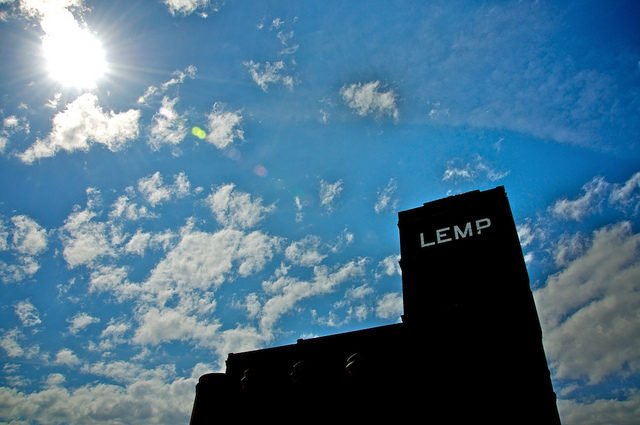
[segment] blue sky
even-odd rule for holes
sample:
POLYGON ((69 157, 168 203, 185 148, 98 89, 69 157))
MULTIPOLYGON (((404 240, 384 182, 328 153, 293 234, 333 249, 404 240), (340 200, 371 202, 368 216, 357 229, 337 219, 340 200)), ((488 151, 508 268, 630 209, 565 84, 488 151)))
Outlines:
POLYGON ((640 414, 640 219, 640 52, 639 9, 634 2, 551 2, 383 1, 349 2, 167 0, 163 1, 0 0, 0 291, 0 423, 52 424, 187 423, 197 380, 202 373, 223 370, 227 353, 290 343, 294 340, 398 322, 402 311, 397 212, 447 195, 505 185, 514 213, 544 333, 544 343, 564 424, 632 424, 640 414))

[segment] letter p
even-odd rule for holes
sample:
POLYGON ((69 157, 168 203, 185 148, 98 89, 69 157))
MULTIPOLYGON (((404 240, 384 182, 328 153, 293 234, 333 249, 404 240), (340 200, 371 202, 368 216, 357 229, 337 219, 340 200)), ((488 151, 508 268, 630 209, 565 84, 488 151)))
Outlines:
POLYGON ((476 220, 476 224, 477 234, 481 234, 482 230, 487 228, 491 226, 491 220, 488 218, 484 218, 482 219, 476 220))

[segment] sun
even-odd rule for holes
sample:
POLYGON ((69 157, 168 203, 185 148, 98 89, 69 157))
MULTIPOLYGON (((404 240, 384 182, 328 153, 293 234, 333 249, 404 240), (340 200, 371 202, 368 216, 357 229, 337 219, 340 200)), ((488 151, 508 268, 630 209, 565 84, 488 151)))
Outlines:
POLYGON ((87 29, 76 25, 70 25, 65 27, 59 25, 53 33, 49 33, 42 39, 42 47, 48 73, 50 77, 64 86, 72 87, 80 89, 88 89, 95 88, 99 80, 108 70, 107 62, 105 58, 105 51, 100 40, 87 29))

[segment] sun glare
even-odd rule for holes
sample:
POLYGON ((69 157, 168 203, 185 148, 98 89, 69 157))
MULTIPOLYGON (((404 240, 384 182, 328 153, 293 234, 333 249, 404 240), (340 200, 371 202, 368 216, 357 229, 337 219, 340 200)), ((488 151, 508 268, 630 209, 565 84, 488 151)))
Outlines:
POLYGON ((78 88, 94 88, 98 80, 107 72, 107 63, 105 57, 105 52, 99 40, 87 30, 73 25, 67 28, 59 29, 53 34, 47 34, 43 39, 43 50, 48 72, 51 78, 66 86, 78 88))

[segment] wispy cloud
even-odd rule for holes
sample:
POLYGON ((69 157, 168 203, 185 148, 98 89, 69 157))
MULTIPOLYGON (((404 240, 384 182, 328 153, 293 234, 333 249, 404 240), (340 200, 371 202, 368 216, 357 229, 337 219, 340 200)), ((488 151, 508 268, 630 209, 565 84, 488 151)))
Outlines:
POLYGON ((177 70, 172 73, 172 77, 168 80, 164 82, 158 87, 154 85, 150 85, 146 90, 144 94, 138 98, 138 103, 142 104, 146 104, 169 91, 172 87, 181 85, 187 78, 194 79, 197 74, 197 67, 193 65, 189 65, 183 70, 177 70))
POLYGON ((608 182, 603 176, 596 176, 582 187, 582 195, 572 199, 566 197, 558 200, 549 208, 556 218, 574 220, 579 221, 590 215, 598 212, 606 205, 636 216, 640 209, 640 172, 633 174, 626 182, 621 184, 608 182))
POLYGON ((304 280, 290 276, 285 269, 271 280, 263 281, 263 289, 270 298, 264 303, 260 318, 260 328, 263 334, 269 335, 273 333, 276 324, 282 316, 292 310, 297 303, 307 298, 334 291, 338 286, 360 276, 365 272, 366 259, 358 259, 331 269, 324 267, 314 267, 312 279, 304 280))
POLYGON ((286 67, 284 61, 277 61, 272 63, 268 61, 261 64, 251 60, 243 62, 243 65, 247 68, 252 79, 264 92, 268 92, 269 85, 278 83, 281 84, 290 90, 293 90, 294 82, 293 77, 285 73, 286 67))
POLYGON ((557 201, 551 208, 554 215, 560 218, 567 219, 579 220, 591 213, 594 209, 598 209, 606 197, 609 190, 609 185, 602 177, 598 177, 583 186, 583 195, 577 199, 571 200, 565 198, 557 201))
POLYGON ((477 155, 473 161, 462 164, 456 160, 449 161, 442 177, 442 181, 450 181, 454 182, 465 181, 471 181, 480 178, 487 179, 492 182, 495 182, 501 180, 509 175, 510 171, 501 171, 496 169, 491 165, 481 156, 477 155))
POLYGON ((391 178, 385 187, 379 190, 378 191, 375 205, 374 206, 374 211, 379 214, 385 211, 390 211, 395 212, 397 206, 398 200, 393 198, 394 194, 397 189, 397 183, 395 179, 391 178))
POLYGON ((324 180, 320 180, 320 189, 319 193, 321 204, 329 212, 333 211, 334 203, 336 199, 341 193, 343 189, 343 181, 339 180, 333 183, 329 183, 324 180))

